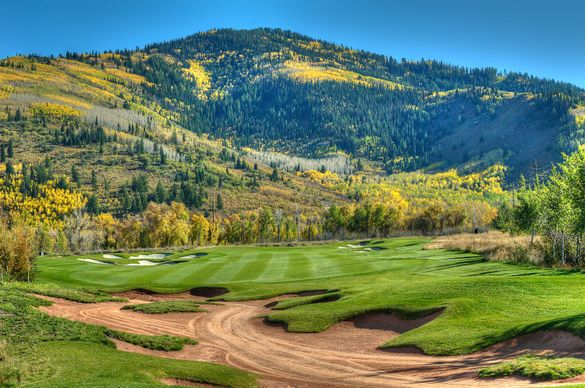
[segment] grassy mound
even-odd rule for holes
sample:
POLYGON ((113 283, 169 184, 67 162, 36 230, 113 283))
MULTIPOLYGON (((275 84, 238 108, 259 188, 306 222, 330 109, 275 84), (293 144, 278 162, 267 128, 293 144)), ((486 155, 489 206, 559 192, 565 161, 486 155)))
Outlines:
POLYGON ((479 373, 480 377, 487 378, 501 377, 514 375, 544 380, 550 380, 565 379, 577 376, 585 373, 585 360, 581 359, 573 358, 540 357, 532 355, 525 355, 517 358, 511 361, 498 364, 494 366, 482 369, 479 373))
POLYGON ((8 287, 30 293, 69 300, 81 303, 96 303, 112 301, 125 301, 124 298, 113 297, 107 293, 92 289, 70 288, 62 287, 54 284, 32 283, 12 283, 2 286, 4 287, 8 287))
POLYGON ((183 349, 185 344, 196 345, 197 341, 189 338, 172 336, 166 335, 158 336, 134 334, 130 333, 107 329, 106 328, 105 333, 108 337, 116 339, 151 350, 174 351, 178 351, 183 349))
POLYGON ((124 306, 123 309, 150 314, 160 314, 178 312, 206 312, 206 310, 201 308, 200 307, 201 302, 187 301, 178 300, 176 301, 165 301, 130 305, 124 306))

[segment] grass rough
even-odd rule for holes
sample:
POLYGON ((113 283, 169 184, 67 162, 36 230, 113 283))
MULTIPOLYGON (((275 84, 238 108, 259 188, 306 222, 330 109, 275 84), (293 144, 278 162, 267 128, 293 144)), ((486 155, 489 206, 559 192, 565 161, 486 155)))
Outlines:
POLYGON ((206 310, 201 308, 200 307, 201 302, 177 300, 178 301, 164 301, 140 304, 125 305, 122 309, 135 311, 147 314, 160 314, 180 312, 206 312, 206 310))
POLYGON ((196 345, 197 341, 189 338, 165 335, 157 336, 136 334, 107 329, 106 328, 105 333, 108 337, 116 339, 151 350, 174 351, 179 351, 183 349, 185 345, 196 345))
POLYGON ((576 358, 566 357, 542 357, 531 355, 525 355, 517 358, 511 361, 502 363, 483 369, 479 372, 479 376, 483 378, 491 378, 516 375, 541 380, 554 380, 571 378, 585 373, 585 360, 576 358))

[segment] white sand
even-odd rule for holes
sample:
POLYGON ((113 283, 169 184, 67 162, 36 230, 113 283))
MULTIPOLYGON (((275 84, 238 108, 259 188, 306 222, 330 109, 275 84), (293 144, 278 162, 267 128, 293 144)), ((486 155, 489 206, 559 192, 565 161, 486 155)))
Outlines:
POLYGON ((148 260, 139 260, 138 263, 125 264, 127 265, 125 266, 155 266, 161 264, 161 263, 152 262, 148 260))
POLYGON ((108 263, 92 259, 84 259, 80 258, 77 260, 81 261, 95 264, 106 265, 110 265, 112 264, 108 263))
POLYGON ((122 257, 116 255, 110 254, 104 254, 103 257, 105 259, 121 259, 122 257))
POLYGON ((168 255, 166 254, 154 254, 142 255, 143 254, 136 256, 131 256, 130 259, 163 259, 168 255))

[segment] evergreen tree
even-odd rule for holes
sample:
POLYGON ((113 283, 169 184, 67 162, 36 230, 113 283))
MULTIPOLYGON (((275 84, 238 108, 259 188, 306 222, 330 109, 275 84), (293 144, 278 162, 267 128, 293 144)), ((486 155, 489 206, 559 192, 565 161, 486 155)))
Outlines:
POLYGON ((86 210, 89 214, 94 215, 96 215, 100 213, 99 204, 97 196, 93 193, 88 199, 86 206, 86 210))
POLYGON ((80 182, 80 178, 79 173, 75 165, 72 165, 71 170, 71 180, 76 183, 79 184, 80 182))
POLYGON ((166 191, 161 181, 160 180, 157 184, 154 195, 154 199, 156 203, 161 203, 165 202, 166 198, 166 191))
POLYGON ((5 173, 7 177, 10 177, 15 172, 14 167, 11 161, 8 161, 6 164, 5 173))
POLYGON ((91 184, 94 190, 97 190, 98 188, 98 184, 97 175, 95 170, 92 170, 91 173, 91 184))
POLYGON ((14 148, 13 141, 11 138, 8 143, 7 152, 8 159, 9 158, 13 158, 14 156, 14 148))

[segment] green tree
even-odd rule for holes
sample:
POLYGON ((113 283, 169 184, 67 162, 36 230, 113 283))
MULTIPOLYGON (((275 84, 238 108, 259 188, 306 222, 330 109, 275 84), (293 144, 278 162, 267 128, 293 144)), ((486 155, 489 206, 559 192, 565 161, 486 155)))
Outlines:
POLYGON ((14 156, 14 144, 12 139, 10 139, 8 143, 7 150, 7 154, 8 158, 13 158, 14 156))

